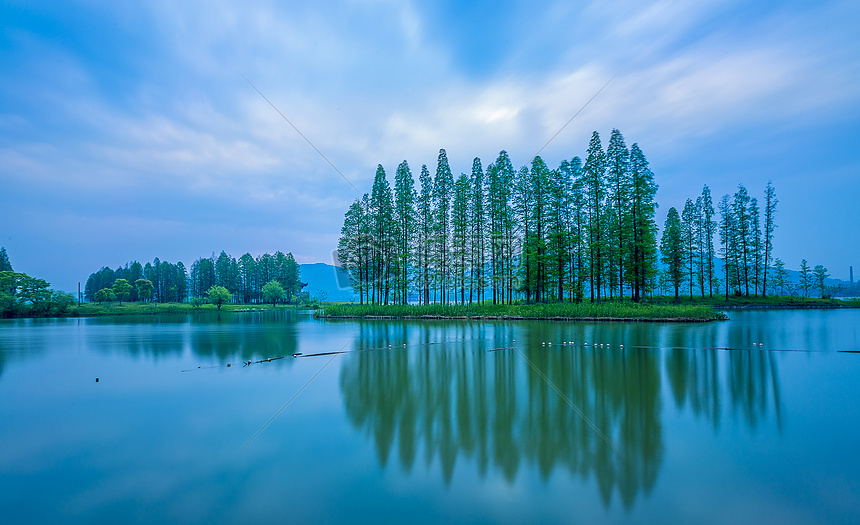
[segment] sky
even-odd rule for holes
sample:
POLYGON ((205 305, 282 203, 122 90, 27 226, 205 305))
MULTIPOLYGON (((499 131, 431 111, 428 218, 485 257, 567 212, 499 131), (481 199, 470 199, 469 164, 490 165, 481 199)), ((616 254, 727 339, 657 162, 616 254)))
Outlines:
POLYGON ((407 160, 416 179, 423 163, 433 172, 440 147, 446 149, 453 173, 470 173, 474 156, 487 165, 506 149, 517 168, 539 151, 550 167, 585 153, 591 133, 598 130, 605 146, 614 127, 644 151, 659 186, 657 222, 661 227, 670 207, 680 208, 708 184, 716 202, 742 184, 763 204, 765 185, 772 180, 778 199, 774 252, 792 270, 803 260, 828 267, 831 276, 847 280, 850 264, 860 273, 860 40, 857 35, 860 6, 856 0, 794 2, 692 1, 422 2, 378 0, 331 2, 149 1, 145 2, 3 0, 0 9, 0 239, 15 270, 48 280, 55 288, 72 292, 101 266, 117 267, 131 261, 192 261, 223 250, 232 255, 292 252, 300 263, 330 262, 348 204, 370 189, 378 163, 384 166, 391 183, 398 163, 407 160))

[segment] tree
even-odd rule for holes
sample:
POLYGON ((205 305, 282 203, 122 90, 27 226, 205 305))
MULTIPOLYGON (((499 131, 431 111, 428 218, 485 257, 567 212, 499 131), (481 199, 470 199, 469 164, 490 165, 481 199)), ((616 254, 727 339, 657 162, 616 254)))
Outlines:
POLYGON ((762 294, 766 296, 767 288, 767 272, 773 249, 772 242, 774 231, 776 227, 775 220, 776 206, 778 202, 771 181, 768 181, 765 192, 764 240, 764 252, 763 259, 764 271, 762 283, 762 294))
POLYGON ((435 216, 434 231, 436 240, 435 245, 436 249, 435 258, 440 296, 440 302, 445 303, 448 299, 447 295, 449 275, 449 241, 451 233, 451 224, 450 220, 451 201, 454 185, 453 175, 448 162, 447 154, 444 149, 440 149, 438 157, 433 189, 433 200, 435 207, 435 216))
POLYGON ((682 211, 681 216, 681 238, 683 257, 685 265, 685 272, 689 278, 689 290, 690 298, 693 298, 694 283, 696 254, 699 248, 697 241, 698 235, 697 226, 699 213, 695 205, 692 200, 688 198, 682 211))
POLYGON ((149 300, 152 296, 153 288, 153 284, 151 281, 144 279, 137 279, 135 282, 135 286, 137 290, 138 296, 139 299, 144 301, 149 300))
POLYGON ((656 255, 656 224, 654 218, 657 205, 654 200, 658 187, 653 178, 653 172, 649 169, 647 160, 636 142, 631 146, 630 155, 630 170, 632 179, 631 214, 633 241, 633 300, 638 303, 646 287, 646 282, 654 276, 654 263, 656 255))
POLYGON ((116 297, 116 296, 113 290, 109 288, 104 288, 99 290, 94 294, 94 298, 98 303, 107 302, 113 301, 116 297))
POLYGON ((426 165, 422 165, 419 181, 421 187, 417 199, 417 228, 418 232, 417 243, 417 262, 416 266, 419 273, 420 295, 424 304, 429 304, 430 300, 432 239, 433 239, 433 180, 426 165))
POLYGON ((219 311, 223 303, 227 302, 231 299, 231 295, 229 291, 223 286, 215 285, 210 288, 207 293, 209 301, 217 306, 217 308, 219 311))
POLYGON ((829 276, 827 269, 822 265, 816 265, 813 270, 814 279, 815 287, 819 292, 821 298, 827 298, 827 286, 825 285, 825 281, 829 276))
MULTIPOLYGON (((619 297, 623 299, 624 279, 627 267, 627 254, 631 240, 629 221, 631 217, 630 209, 631 177, 629 166, 630 156, 622 135, 618 129, 613 129, 607 149, 606 154, 608 188, 611 193, 612 210, 614 227, 608 240, 611 274, 612 280, 617 274, 618 280, 619 297)), ((610 287, 610 296, 613 288, 610 287)))
POLYGON ((465 304, 465 293, 469 236, 469 205, 471 189, 470 179, 462 172, 455 182, 451 216, 452 232, 452 254, 453 283, 455 291, 454 298, 456 303, 456 289, 459 288, 460 294, 460 303, 465 304))
POLYGON ((415 197, 414 180, 406 159, 397 168, 395 179, 394 202, 395 240, 396 249, 395 258, 395 301, 405 305, 408 299, 409 283, 409 265, 412 253, 412 243, 416 225, 416 215, 414 207, 415 197))
POLYGON ((469 303, 473 302, 473 292, 478 302, 483 300, 486 285, 484 276, 485 254, 485 234, 486 230, 485 221, 484 190, 484 174, 480 158, 476 157, 473 160, 472 173, 470 181, 470 186, 472 193, 469 209, 470 228, 470 242, 471 246, 470 255, 470 290, 469 303))
POLYGON ((117 279, 114 283, 113 290, 116 295, 119 299, 121 306, 123 298, 129 294, 132 289, 132 285, 128 283, 127 279, 117 279))
POLYGON ((682 229, 679 215, 676 209, 672 206, 668 211, 660 246, 662 262, 666 265, 666 273, 669 280, 674 287, 675 300, 679 300, 679 289, 681 282, 684 277, 684 252, 682 236, 682 229))
POLYGON ((272 303, 274 309, 277 302, 283 300, 285 296, 285 290, 277 280, 271 280, 262 287, 262 293, 264 301, 272 303))
POLYGON ((703 242, 701 248, 706 260, 706 272, 709 292, 709 296, 713 297, 713 284, 715 280, 714 271, 714 261, 715 253, 714 240, 717 224, 713 219, 715 212, 709 187, 705 185, 702 192, 700 212, 701 214, 701 230, 703 242))
POLYGON ((777 257, 773 265, 776 271, 774 278, 774 286, 780 290, 780 295, 785 295, 785 290, 790 284, 787 271, 785 269, 785 263, 777 257))
POLYGON ((384 170, 381 164, 377 168, 370 200, 370 218, 372 225, 372 251, 371 255, 372 269, 371 284, 373 300, 378 303, 388 304, 391 281, 392 257, 394 250, 393 205, 393 195, 384 170))
POLYGON ((811 273, 806 259, 802 259, 801 263, 800 274, 800 286, 803 290, 804 297, 808 297, 809 290, 813 284, 813 277, 811 273))
POLYGON ((605 228, 603 212, 606 190, 605 174, 606 170, 606 158, 603 150, 598 132, 594 130, 587 151, 587 156, 583 170, 584 190, 586 194, 586 213, 588 220, 588 230, 589 270, 591 294, 591 302, 600 301, 605 250, 603 249, 605 228))
POLYGON ((0 247, 0 272, 4 271, 8 271, 12 272, 13 270, 12 266, 9 260, 5 247, 0 247))

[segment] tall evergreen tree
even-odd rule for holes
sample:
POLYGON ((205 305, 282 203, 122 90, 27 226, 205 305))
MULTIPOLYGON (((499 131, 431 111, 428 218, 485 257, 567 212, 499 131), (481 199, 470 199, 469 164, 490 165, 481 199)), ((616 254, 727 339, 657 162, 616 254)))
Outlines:
POLYGON ((434 220, 433 213, 433 180, 426 165, 422 165, 419 181, 421 186, 417 201, 417 222, 418 234, 417 265, 422 298, 424 304, 430 304, 431 268, 431 262, 434 220))
POLYGON ((605 219, 603 215, 603 208, 605 204, 606 188, 605 174, 606 170, 606 161, 598 132, 594 130, 587 151, 587 156, 583 170, 584 190, 586 194, 586 210, 588 221, 589 272, 591 301, 600 301, 605 251, 604 246, 604 237, 605 219))
POLYGON ((619 298, 623 299, 623 293, 625 278, 625 272, 628 267, 627 260, 627 255, 632 236, 630 231, 631 209, 630 211, 631 175, 629 169, 629 162, 630 156, 622 135, 618 129, 613 129, 606 153, 608 191, 611 192, 611 203, 614 227, 610 234, 607 244, 611 262, 610 266, 613 276, 613 281, 616 275, 619 298))
POLYGON ((454 186, 454 196, 451 215, 452 231, 452 283, 455 291, 454 298, 456 303, 456 292, 459 288, 461 305, 465 303, 465 294, 469 239, 469 205, 471 190, 470 180, 465 174, 461 174, 457 179, 454 186))
POLYGON ((655 275, 653 262, 656 256, 656 223, 654 218, 657 205, 654 201, 658 187, 654 181, 653 174, 643 153, 637 143, 633 143, 630 152, 630 171, 632 180, 631 197, 631 216, 633 240, 633 301, 639 302, 649 279, 655 275))
POLYGON ((549 188, 547 232, 547 256, 548 264, 547 268, 554 281, 555 297, 558 301, 563 301, 566 282, 569 277, 568 270, 571 252, 570 245, 572 240, 571 221, 571 194, 573 190, 570 175, 570 164, 564 160, 563 166, 550 172, 549 183, 549 188))
POLYGON ((765 192, 765 206, 763 247, 764 251, 763 260, 764 271, 762 281, 762 296, 766 295, 767 291, 767 273, 772 255, 773 244, 772 243, 774 231, 776 227, 775 221, 776 207, 778 201, 771 181, 768 181, 765 192))
POLYGON ((715 247, 714 246, 714 236, 717 224, 713 219, 715 212, 709 187, 704 185, 701 199, 701 214, 703 239, 704 239, 702 250, 705 256, 707 272, 706 272, 709 296, 713 296, 714 268, 715 247))
POLYGON ((698 249, 696 239, 698 235, 697 230, 697 222, 698 214, 696 208, 691 199, 688 198, 682 211, 681 216, 681 236, 682 250, 685 266, 685 273, 689 278, 689 290, 690 298, 693 298, 696 256, 698 249))
POLYGON ((680 218, 676 209, 672 207, 668 211, 660 246, 662 261, 666 267, 666 273, 669 280, 674 288, 675 300, 679 300, 679 290, 681 282, 684 277, 684 251, 682 235, 682 228, 680 218))
POLYGON ((436 259, 438 274, 438 283, 441 303, 447 302, 447 292, 449 285, 449 249, 451 229, 450 218, 451 199, 454 185, 453 176, 447 158, 447 152, 441 148, 437 160, 437 167, 434 180, 433 199, 435 211, 436 259))
POLYGON ((472 199, 470 203, 471 247, 470 295, 469 300, 471 304, 475 292, 477 301, 482 302, 484 295, 484 290, 486 286, 484 273, 485 269, 485 234, 486 230, 485 219, 484 174, 480 158, 476 157, 473 161, 471 180, 472 199))
POLYGON ((397 168, 394 193, 395 204, 394 215, 396 227, 396 273, 397 293, 395 297, 396 302, 403 304, 408 303, 409 281, 409 268, 413 249, 412 242, 414 237, 416 225, 414 180, 406 159, 397 168))
POLYGON ((751 259, 752 255, 751 250, 751 229, 749 211, 749 196, 745 187, 740 184, 732 202, 732 213, 734 217, 734 223, 737 229, 735 236, 738 241, 739 271, 738 277, 745 295, 749 296, 749 276, 751 259))
POLYGON ((380 163, 377 168, 370 200, 373 243, 371 259, 372 263, 372 270, 371 283, 374 290, 373 301, 379 303, 388 304, 391 280, 392 254, 394 250, 393 211, 392 193, 384 169, 380 163))
POLYGON ((0 271, 14 271, 8 257, 5 247, 0 247, 0 271))

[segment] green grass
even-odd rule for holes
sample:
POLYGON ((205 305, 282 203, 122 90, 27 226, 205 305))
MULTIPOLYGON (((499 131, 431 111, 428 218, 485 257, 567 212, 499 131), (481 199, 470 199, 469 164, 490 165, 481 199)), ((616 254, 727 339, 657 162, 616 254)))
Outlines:
POLYGON ((672 296, 658 296, 647 299, 650 304, 706 305, 719 308, 758 307, 769 308, 803 308, 855 306, 858 302, 833 299, 826 299, 806 297, 770 295, 765 297, 759 296, 729 296, 728 301, 725 295, 714 295, 714 297, 702 297, 695 294, 691 300, 689 295, 681 295, 677 304, 672 296))
MULTIPOLYGON (((81 317, 125 315, 146 315, 170 313, 193 313, 202 311, 209 312, 217 312, 217 306, 210 304, 195 305, 191 303, 156 303, 134 302, 125 302, 121 305, 117 303, 84 303, 79 306, 73 307, 69 315, 81 317)), ((231 313, 235 311, 272 311, 272 305, 252 304, 235 304, 231 303, 222 305, 221 311, 231 313)), ((290 309, 295 309, 296 305, 278 305, 277 310, 290 309)))
POLYGON ((425 316, 448 318, 477 317, 508 317, 528 319, 552 319, 557 318, 578 319, 633 320, 674 320, 705 321, 725 319, 725 315, 705 305, 647 304, 638 304, 630 302, 606 302, 597 304, 587 303, 516 304, 512 305, 493 305, 489 304, 457 305, 436 304, 432 305, 377 305, 333 304, 325 306, 318 314, 322 317, 374 317, 419 318, 425 316))

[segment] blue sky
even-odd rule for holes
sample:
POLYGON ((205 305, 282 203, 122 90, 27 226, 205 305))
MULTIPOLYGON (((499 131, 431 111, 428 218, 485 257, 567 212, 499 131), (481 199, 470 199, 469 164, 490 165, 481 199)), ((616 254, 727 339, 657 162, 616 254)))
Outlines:
POLYGON ((439 148, 446 148, 454 173, 469 172, 475 155, 487 164, 506 148, 516 166, 526 163, 612 76, 618 76, 541 154, 550 166, 583 153, 594 129, 607 141, 612 128, 620 129, 629 145, 636 141, 647 156, 658 183, 659 225, 670 207, 681 207, 708 183, 716 200, 743 184, 762 201, 766 182, 772 179, 779 201, 774 254, 796 269, 802 259, 827 266, 834 277, 847 279, 849 264, 860 270, 860 147, 860 39, 856 35, 860 6, 856 1, 812 2, 669 1, 521 2, 409 2, 379 1, 245 3, 228 1, 135 3, 90 1, 49 2, 5 0, 0 6, 0 235, 16 270, 47 279, 57 288, 72 291, 100 266, 159 259, 190 264, 198 257, 225 250, 233 256, 290 250, 300 262, 330 262, 345 210, 357 194, 241 77, 249 78, 360 191, 368 191, 378 163, 392 176, 398 163, 406 158, 416 176, 423 163, 433 168, 439 148))

